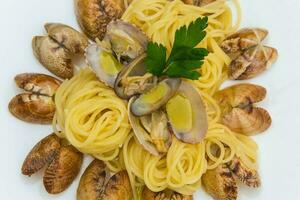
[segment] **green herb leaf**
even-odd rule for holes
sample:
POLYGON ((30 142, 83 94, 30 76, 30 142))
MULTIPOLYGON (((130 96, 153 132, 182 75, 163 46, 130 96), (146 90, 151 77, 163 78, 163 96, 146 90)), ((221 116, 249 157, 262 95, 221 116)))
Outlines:
POLYGON ((148 43, 147 52, 147 56, 145 62, 148 73, 149 72, 157 76, 160 76, 162 73, 166 65, 166 49, 163 45, 151 42, 148 43))
POLYGON ((165 75, 171 77, 181 77, 194 80, 198 79, 200 77, 200 73, 197 71, 203 63, 204 58, 208 55, 207 49, 201 48, 195 48, 204 38, 206 35, 205 29, 207 26, 208 20, 207 16, 203 18, 199 18, 193 22, 188 26, 184 26, 178 29, 175 34, 175 39, 174 44, 169 57, 166 62, 166 48, 162 45, 155 43, 151 42, 148 44, 146 61, 147 71, 157 76, 161 76, 165 75))

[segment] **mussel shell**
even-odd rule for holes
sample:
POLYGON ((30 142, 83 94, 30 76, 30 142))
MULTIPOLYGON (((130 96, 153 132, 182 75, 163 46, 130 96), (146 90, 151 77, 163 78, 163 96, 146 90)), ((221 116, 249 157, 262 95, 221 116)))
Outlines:
POLYGON ((83 154, 81 153, 72 146, 68 144, 68 146, 61 147, 60 151, 59 152, 55 157, 48 167, 46 168, 43 179, 44 186, 47 192, 51 194, 57 194, 64 191, 65 189, 69 187, 78 174, 80 170, 82 164, 83 158, 83 154))
POLYGON ((107 26, 111 21, 120 18, 125 10, 124 1, 120 0, 100 0, 102 1, 96 0, 75 0, 75 9, 78 23, 85 34, 92 40, 98 38, 102 40, 106 32, 107 26))
POLYGON ((226 164, 222 164, 217 167, 217 168, 210 170, 207 171, 202 177, 202 181, 205 191, 213 197, 214 199, 219 200, 237 200, 238 190, 237 184, 234 178, 232 173, 226 164))
POLYGON ((207 5, 217 0, 182 0, 184 3, 192 5, 199 6, 199 7, 207 5))
POLYGON ((69 26, 59 23, 47 23, 46 25, 45 23, 45 28, 49 36, 58 43, 62 46, 63 46, 67 49, 73 54, 83 54, 85 50, 85 49, 88 45, 88 40, 86 36, 69 26))
POLYGON ((103 161, 98 160, 94 159, 96 160, 92 161, 85 171, 81 177, 79 185, 77 191, 77 200, 97 200, 104 196, 103 195, 109 176, 109 172, 106 170, 106 166, 103 161))
POLYGON ((30 176, 38 171, 51 162, 59 151, 61 145, 60 144, 60 138, 54 134, 50 134, 52 135, 47 136, 37 143, 29 153, 23 163, 22 168, 22 174, 30 176))
POLYGON ((178 139, 184 142, 193 144, 198 143, 204 138, 208 130, 208 121, 205 103, 204 102, 201 96, 197 90, 189 83, 183 80, 177 92, 178 94, 182 94, 187 98, 188 98, 191 104, 193 113, 192 128, 189 132, 185 132, 181 130, 177 130, 173 124, 172 123, 172 121, 170 121, 171 126, 172 126, 173 132, 178 139))
POLYGON ((143 116, 151 113, 157 110, 167 103, 169 99, 173 97, 176 93, 176 92, 179 87, 181 83, 181 79, 177 78, 169 78, 165 79, 157 84, 165 84, 165 87, 169 87, 168 88, 165 95, 158 101, 153 104, 146 102, 143 101, 143 98, 144 94, 142 94, 132 102, 130 109, 130 113, 131 112, 136 116, 143 116))
POLYGON ((193 200, 193 196, 191 195, 183 195, 170 190, 166 190, 159 192, 154 192, 149 189, 146 186, 143 190, 142 197, 143 200, 193 200))
POLYGON ((33 73, 22 73, 24 74, 20 74, 15 77, 15 81, 19 88, 24 89, 25 91, 48 96, 53 96, 60 85, 61 81, 51 76, 43 74, 33 73))
POLYGON ((16 117, 21 120, 31 123, 44 124, 49 124, 52 122, 55 112, 55 105, 52 98, 47 96, 32 94, 24 93, 16 96, 11 100, 8 107, 9 107, 9 111, 16 117))
POLYGON ((54 40, 47 36, 35 36, 32 41, 32 46, 34 54, 41 64, 51 72, 57 76, 64 79, 67 78, 71 78, 73 75, 73 68, 71 56, 71 52, 62 46, 54 40))

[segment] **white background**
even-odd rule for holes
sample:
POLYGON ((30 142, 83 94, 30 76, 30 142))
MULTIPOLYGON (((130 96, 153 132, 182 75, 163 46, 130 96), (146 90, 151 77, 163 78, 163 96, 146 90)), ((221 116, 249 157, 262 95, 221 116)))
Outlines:
MULTIPOLYGON (((266 133, 255 138, 260 147, 260 171, 263 183, 261 188, 257 190, 242 188, 238 199, 245 200, 253 199, 262 200, 279 200, 283 199, 290 200, 300 199, 300 132, 299 128, 300 120, 300 10, 300 1, 296 0, 242 0, 243 16, 243 26, 256 26, 268 28, 270 34, 266 42, 279 49, 279 60, 268 71, 250 82, 261 84, 268 89, 268 97, 261 105, 270 111, 273 118, 273 125, 266 133)), ((26 72, 37 72, 48 73, 34 58, 31 48, 31 38, 35 35, 43 34, 43 23, 48 22, 62 22, 78 28, 73 11, 73 0, 0 0, 0 89, 1 93, 0 106, 0 199, 7 200, 27 199, 34 200, 70 200, 75 199, 78 178, 69 189, 60 195, 52 196, 48 195, 43 188, 41 174, 28 178, 21 175, 20 169, 24 158, 34 144, 42 138, 51 132, 52 127, 28 124, 16 119, 9 114, 7 107, 9 100, 19 92, 12 79, 16 74, 26 72)), ((210 199, 202 191, 197 194, 195 199, 210 199)), ((82 171, 88 163, 86 161, 82 171)))

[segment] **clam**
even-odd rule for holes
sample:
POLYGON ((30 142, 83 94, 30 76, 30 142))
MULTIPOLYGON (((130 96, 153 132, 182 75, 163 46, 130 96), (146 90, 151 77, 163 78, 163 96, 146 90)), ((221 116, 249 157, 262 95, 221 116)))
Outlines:
POLYGON ((121 171, 117 173, 110 178, 106 186, 103 196, 103 200, 132 200, 133 196, 133 192, 131 186, 129 177, 126 171, 121 171))
POLYGON ((34 94, 24 93, 23 93, 14 97, 10 102, 8 108, 9 106, 9 111, 16 117, 21 120, 26 121, 24 122, 43 124, 49 124, 52 122, 55 112, 55 105, 53 101, 52 97, 34 94))
POLYGON ((9 106, 9 110, 13 115, 21 120, 32 123, 48 124, 51 123, 55 112, 55 105, 53 101, 53 97, 61 82, 53 77, 46 75, 42 74, 30 73, 23 73, 25 74, 20 74, 15 77, 15 81, 18 86, 26 91, 31 93, 26 93, 20 94, 16 96, 10 101, 9 106))
POLYGON ((47 192, 51 194, 56 194, 61 192, 68 188, 70 184, 71 184, 78 174, 80 170, 82 164, 83 158, 83 154, 70 145, 66 146, 63 146, 46 169, 44 175, 43 180, 44 186, 47 192))
POLYGON ((210 170, 207 171, 202 177, 202 181, 205 191, 213 197, 214 199, 219 200, 235 200, 237 199, 238 189, 237 184, 232 173, 226 164, 222 164, 217 167, 217 168, 210 170))
POLYGON ((55 93, 61 83, 61 81, 53 77, 44 74, 30 73, 22 73, 24 74, 20 74, 15 77, 15 81, 19 88, 24 89, 25 91, 33 93, 52 97, 55 93))
POLYGON ((123 66, 123 65, 118 62, 112 54, 107 52, 103 51, 101 47, 95 43, 90 45, 89 46, 86 50, 86 58, 88 62, 96 74, 99 79, 106 84, 111 87, 114 87, 114 84, 116 79, 119 72, 123 66))
POLYGON ((197 6, 201 6, 199 7, 207 5, 217 0, 182 0, 184 3, 197 6))
POLYGON ((234 157, 232 161, 228 165, 233 174, 243 183, 250 187, 258 188, 261 184, 261 181, 258 173, 256 169, 253 169, 249 168, 244 164, 242 162, 239 157, 234 157))
POLYGON ((193 200, 193 196, 189 195, 184 195, 180 194, 168 189, 160 192, 154 192, 150 190, 146 187, 145 187, 142 193, 142 199, 145 200, 193 200))
POLYGON ((242 55, 241 55, 236 59, 231 62, 228 73, 230 79, 243 80, 252 78, 260 74, 265 71, 268 67, 274 63, 278 56, 277 50, 275 48, 264 46, 258 46, 247 49, 242 55))
POLYGON ((230 58, 234 60, 235 59, 244 51, 251 47, 254 47, 260 44, 265 39, 269 32, 265 29, 259 28, 244 28, 233 34, 229 36, 221 43, 221 47, 224 51, 230 58))
POLYGON ((30 176, 38 171, 51 162, 59 151, 61 145, 60 144, 60 138, 54 134, 52 134, 44 138, 33 147, 33 148, 27 156, 22 166, 22 174, 30 176))
POLYGON ((204 138, 207 132, 208 128, 208 121, 207 116, 206 107, 200 95, 196 89, 190 84, 188 82, 182 81, 181 85, 177 91, 177 93, 174 97, 170 99, 166 105, 166 109, 170 124, 176 137, 180 140, 184 142, 193 144, 198 143, 204 138))
POLYGON ((97 200, 104 196, 103 195, 109 176, 109 174, 107 170, 106 171, 106 166, 103 161, 97 160, 93 160, 87 168, 81 178, 80 181, 77 191, 77 200, 97 200))
POLYGON ((46 23, 45 26, 46 31, 48 34, 48 36, 61 45, 73 54, 83 54, 85 51, 85 49, 88 45, 88 40, 85 35, 82 34, 77 31, 71 27, 60 23, 46 23))
POLYGON ((135 116, 143 116, 152 113, 152 112, 157 110, 167 103, 169 99, 173 97, 175 94, 180 85, 181 81, 181 79, 177 78, 167 78, 160 82, 155 86, 148 91, 147 91, 139 96, 138 98, 134 98, 131 105, 130 110, 135 116))
POLYGON ((221 119, 221 123, 227 126, 232 130, 239 133, 247 135, 253 135, 264 131, 271 126, 271 118, 267 111, 261 108, 256 107, 252 104, 262 101, 266 95, 266 89, 260 86, 251 84, 239 84, 227 88, 216 93, 214 97, 220 105, 222 113, 221 119))
POLYGON ((61 24, 57 23, 49 23, 44 26, 49 36, 35 36, 32 41, 32 46, 34 54, 41 64, 54 74, 62 78, 71 78, 73 75, 73 71, 72 56, 83 53, 88 44, 88 41, 86 37, 74 29, 66 25, 61 24))
MULTIPOLYGON (((135 136, 137 140, 143 147, 146 150, 150 153, 157 156, 163 153, 166 153, 169 148, 171 144, 172 138, 171 133, 168 127, 168 123, 166 115, 163 111, 159 110, 149 115, 141 117, 137 117, 130 112, 129 113, 129 120, 133 130, 135 136)), ((133 97, 129 102, 128 106, 129 108, 136 97, 133 97)))
POLYGON ((75 0, 75 9, 78 23, 83 31, 91 40, 95 40, 96 38, 103 39, 106 32, 107 25, 113 20, 120 18, 125 10, 124 1, 120 0, 100 0, 102 1, 94 0, 75 0))
POLYGON ((131 62, 136 58, 145 52, 147 48, 148 40, 147 36, 139 29, 135 26, 129 23, 120 20, 116 20, 109 23, 107 29, 104 39, 100 43, 105 50, 114 54, 120 63, 127 64, 131 62))
POLYGON ((115 92, 120 98, 124 99, 128 99, 133 96, 137 94, 140 94, 154 87, 157 83, 157 77, 154 76, 148 73, 147 74, 145 63, 144 63, 146 56, 146 54, 142 54, 130 63, 120 71, 115 81, 114 88, 115 92))

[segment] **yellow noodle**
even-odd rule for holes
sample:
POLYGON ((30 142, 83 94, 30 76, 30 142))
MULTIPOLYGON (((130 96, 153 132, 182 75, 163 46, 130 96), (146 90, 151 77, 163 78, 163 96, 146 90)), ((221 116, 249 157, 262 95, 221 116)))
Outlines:
MULTIPOLYGON (((63 83, 56 94, 55 99, 57 109, 53 124, 54 130, 60 135, 67 138, 71 143, 81 151, 92 155, 99 159, 104 160, 108 167, 115 172, 123 169, 127 169, 134 193, 134 200, 140 199, 142 189, 145 185, 150 189, 157 192, 168 188, 187 195, 192 194, 201 187, 201 177, 207 170, 212 169, 220 164, 229 162, 234 156, 238 156, 248 167, 255 168, 257 159, 257 145, 251 138, 231 131, 225 126, 219 123, 221 115, 221 111, 213 96, 220 86, 227 78, 227 67, 231 61, 218 45, 226 36, 236 31, 240 23, 240 8, 237 0, 232 0, 237 11, 237 22, 233 25, 232 19, 232 12, 226 0, 218 0, 204 7, 198 7, 185 4, 178 0, 173 1, 163 0, 134 0, 121 18, 138 26, 146 33, 151 40, 166 45, 169 54, 173 43, 176 30, 183 25, 187 25, 197 18, 203 16, 208 16, 207 36, 198 46, 209 49, 209 54, 199 72, 203 75, 197 81, 190 81, 197 89, 205 102, 208 116, 209 126, 207 134, 203 141, 198 144, 190 144, 184 143, 173 137, 171 146, 166 155, 158 156, 153 156, 140 145, 134 137, 127 119, 127 112, 125 103, 114 94, 113 90, 98 81, 93 73, 88 69, 81 70, 75 77, 63 83)), ((139 77, 135 77, 130 81, 134 80, 139 77)))
POLYGON ((119 154, 120 149, 128 135, 131 129, 128 121, 126 105, 123 101, 116 96, 112 90, 99 81, 94 74, 89 68, 85 68, 72 78, 72 79, 64 81, 58 90, 55 96, 56 112, 55 117, 52 125, 61 132, 55 131, 61 136, 67 138, 70 143, 84 153, 90 154, 99 159, 106 161, 114 160, 119 154))
MULTIPOLYGON (((166 46, 169 54, 173 43, 176 30, 183 25, 187 25, 199 17, 208 16, 207 37, 198 45, 208 49, 210 53, 206 58, 205 62, 199 71, 202 75, 198 80, 190 82, 196 87, 203 98, 206 104, 209 122, 209 129, 204 141, 196 145, 186 144, 179 141, 174 137, 171 147, 165 156, 157 157, 153 156, 142 148, 131 135, 129 136, 123 148, 123 157, 126 168, 130 175, 131 179, 132 185, 136 187, 136 180, 142 181, 149 188, 154 191, 159 191, 169 188, 183 194, 191 194, 201 187, 201 176, 206 170, 214 168, 220 164, 229 162, 235 155, 241 158, 248 167, 255 168, 257 157, 256 158, 257 147, 255 143, 251 138, 234 133, 223 125, 219 124, 221 113, 219 106, 213 98, 214 93, 218 90, 220 86, 227 78, 227 67, 231 61, 218 45, 226 36, 236 31, 240 23, 240 9, 238 1, 234 0, 233 2, 237 12, 237 22, 233 26, 232 17, 232 12, 226 0, 218 0, 204 7, 198 7, 184 4, 179 0, 172 1, 164 0, 134 0, 123 15, 122 19, 135 24, 145 32, 152 41, 160 43, 166 46)), ((138 199, 137 193, 135 198, 138 199)))

